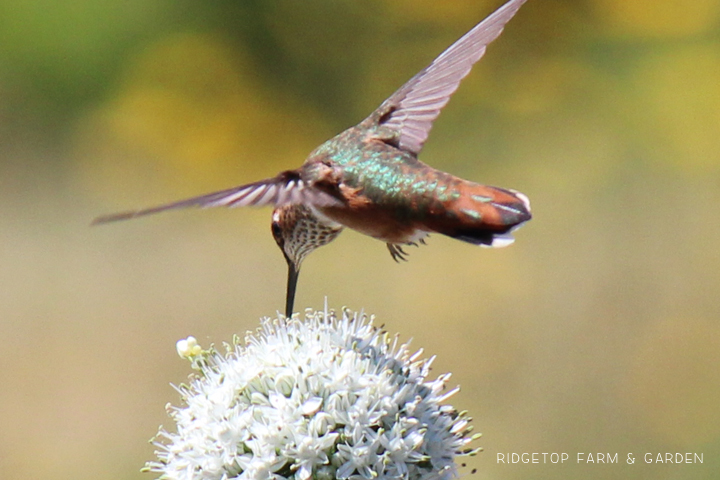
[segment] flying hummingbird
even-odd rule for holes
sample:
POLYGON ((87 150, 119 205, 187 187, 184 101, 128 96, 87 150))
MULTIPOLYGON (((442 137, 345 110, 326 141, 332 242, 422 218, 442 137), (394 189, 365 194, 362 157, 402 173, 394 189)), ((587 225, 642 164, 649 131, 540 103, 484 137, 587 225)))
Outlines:
POLYGON ((291 316, 297 279, 302 261, 312 250, 333 241, 345 226, 385 242, 394 260, 406 259, 402 245, 415 245, 431 233, 438 233, 480 246, 501 247, 514 242, 510 233, 531 218, 529 199, 518 191, 476 184, 430 167, 417 159, 437 116, 474 64, 484 55, 487 45, 499 36, 505 25, 527 0, 510 0, 464 35, 387 99, 364 120, 317 147, 298 169, 284 171, 272 178, 160 206, 99 217, 92 223, 103 223, 134 218, 172 209, 225 206, 229 207, 274 205, 272 232, 289 265, 285 315, 291 316))

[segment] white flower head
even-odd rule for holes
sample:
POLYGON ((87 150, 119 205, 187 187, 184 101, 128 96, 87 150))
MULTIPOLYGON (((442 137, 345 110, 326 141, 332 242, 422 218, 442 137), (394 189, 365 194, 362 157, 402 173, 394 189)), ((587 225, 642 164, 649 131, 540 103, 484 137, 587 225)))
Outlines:
POLYGON ((450 375, 427 380, 432 359, 420 360, 421 351, 411 355, 407 344, 399 345, 398 339, 373 326, 371 318, 344 310, 341 317, 328 310, 321 312, 307 311, 305 319, 293 318, 264 319, 258 331, 247 335, 243 344, 238 340, 223 354, 213 349, 203 351, 202 361, 193 363, 200 373, 186 386, 178 387, 185 406, 168 408, 177 428, 176 434, 160 429, 156 442, 158 461, 147 463, 146 470, 160 473, 160 479, 205 480, 245 479, 250 480, 368 480, 377 479, 444 480, 457 476, 455 456, 472 455, 479 450, 466 448, 477 436, 470 436, 469 418, 443 402, 458 390, 444 391, 450 375))

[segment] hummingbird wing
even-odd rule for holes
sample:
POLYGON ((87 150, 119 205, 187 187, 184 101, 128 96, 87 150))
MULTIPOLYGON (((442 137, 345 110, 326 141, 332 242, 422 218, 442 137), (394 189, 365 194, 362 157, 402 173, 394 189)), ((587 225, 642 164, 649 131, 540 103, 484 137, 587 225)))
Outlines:
POLYGON ((106 215, 96 218, 91 224, 100 224, 129 219, 152 214, 169 210, 197 207, 204 208, 222 206, 230 207, 274 205, 278 206, 293 203, 299 203, 307 200, 321 202, 322 199, 311 198, 324 193, 307 189, 298 171, 293 170, 283 172, 275 177, 175 202, 149 208, 106 215))
POLYGON ((431 130, 433 123, 458 87, 459 83, 470 71, 473 65, 484 55, 487 45, 499 36, 507 22, 511 19, 526 0, 510 0, 464 35, 387 99, 378 110, 383 113, 381 124, 394 130, 398 133, 397 143, 400 148, 416 155, 420 152, 431 130))

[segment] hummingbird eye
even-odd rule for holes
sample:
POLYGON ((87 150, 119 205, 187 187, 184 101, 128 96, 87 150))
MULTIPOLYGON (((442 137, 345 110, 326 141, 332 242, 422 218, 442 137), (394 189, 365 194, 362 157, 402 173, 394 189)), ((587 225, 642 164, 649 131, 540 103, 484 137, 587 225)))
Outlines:
POLYGON ((272 222, 271 227, 272 233, 276 240, 281 239, 282 237, 282 230, 280 225, 279 222, 272 222))

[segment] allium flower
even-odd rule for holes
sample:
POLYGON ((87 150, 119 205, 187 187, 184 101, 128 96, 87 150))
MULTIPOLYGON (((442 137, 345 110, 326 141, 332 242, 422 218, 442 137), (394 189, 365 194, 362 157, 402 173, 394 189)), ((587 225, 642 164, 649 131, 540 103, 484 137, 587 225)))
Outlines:
POLYGON ((146 470, 160 473, 160 479, 207 480, 243 479, 252 480, 368 480, 375 479, 444 480, 457 476, 454 457, 478 452, 466 447, 477 435, 470 436, 469 418, 443 402, 458 390, 444 391, 450 374, 442 375, 435 380, 427 380, 432 359, 419 360, 422 350, 410 355, 408 347, 372 325, 372 319, 345 310, 340 318, 333 312, 306 312, 306 319, 264 319, 257 333, 247 335, 243 346, 237 337, 224 355, 213 349, 203 351, 192 337, 178 343, 178 353, 190 360, 199 373, 188 385, 179 387, 185 407, 169 407, 169 413, 177 425, 177 434, 161 430, 156 440, 158 461, 147 463, 146 470))

